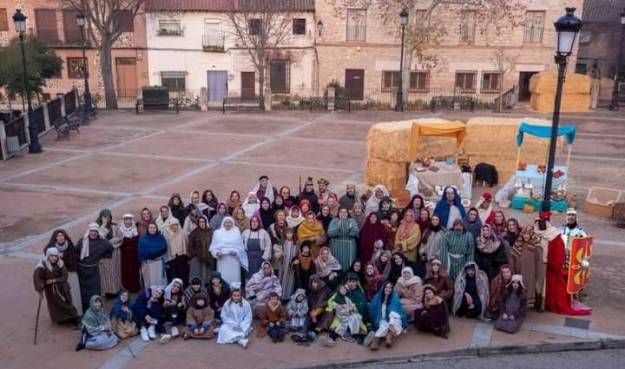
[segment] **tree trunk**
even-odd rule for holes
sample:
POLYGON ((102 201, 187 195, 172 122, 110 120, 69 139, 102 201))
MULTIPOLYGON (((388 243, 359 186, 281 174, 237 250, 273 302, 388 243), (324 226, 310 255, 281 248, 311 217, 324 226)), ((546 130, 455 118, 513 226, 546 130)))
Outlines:
POLYGON ((405 108, 409 97, 410 78, 411 64, 412 66, 414 48, 411 43, 406 43, 404 50, 404 61, 402 73, 402 96, 405 108))
POLYGON ((103 35, 101 42, 100 58, 101 64, 101 71, 104 87, 106 109, 113 110, 118 108, 112 69, 112 44, 111 40, 103 35))

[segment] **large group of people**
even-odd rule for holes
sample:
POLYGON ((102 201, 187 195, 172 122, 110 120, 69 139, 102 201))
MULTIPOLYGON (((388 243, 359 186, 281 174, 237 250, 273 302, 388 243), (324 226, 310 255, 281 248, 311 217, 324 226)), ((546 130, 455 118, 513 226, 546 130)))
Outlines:
POLYGON ((376 351, 383 344, 388 348, 407 331, 408 323, 420 330, 446 339, 450 331, 449 315, 491 321, 498 330, 515 334, 521 327, 528 309, 574 315, 589 314, 591 310, 565 291, 569 238, 585 236, 574 209, 567 210, 567 224, 559 229, 551 224, 549 214, 541 213, 536 222, 522 227, 515 218, 506 219, 504 212, 495 208, 490 193, 484 193, 474 208, 465 209, 456 188, 446 188, 441 199, 434 204, 415 194, 405 207, 398 208, 385 186, 379 185, 361 195, 349 184, 341 197, 329 189, 329 181, 320 179, 316 190, 311 177, 296 197, 287 186, 276 189, 264 175, 244 198, 234 190, 227 201, 220 201, 211 190, 192 191, 186 205, 179 194, 173 194, 167 204, 160 207, 155 217, 151 209, 143 208, 137 217, 124 213, 117 224, 108 208, 103 210, 75 245, 65 230, 55 230, 34 273, 35 290, 45 296, 52 322, 76 325, 82 332, 77 349, 107 350, 126 338, 138 335, 145 341, 158 339, 163 344, 179 336, 185 339, 211 339, 216 335, 218 344, 235 343, 247 348, 252 331, 277 343, 288 337, 302 345, 317 340, 332 347, 337 339, 363 344, 376 351), (105 311, 105 301, 114 299, 110 313, 105 311))

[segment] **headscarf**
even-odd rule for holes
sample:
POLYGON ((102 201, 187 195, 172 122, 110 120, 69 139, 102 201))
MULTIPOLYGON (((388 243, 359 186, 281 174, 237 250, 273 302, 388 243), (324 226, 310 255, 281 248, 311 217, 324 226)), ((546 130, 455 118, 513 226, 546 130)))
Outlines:
POLYGON ((237 207, 239 208, 234 209, 232 216, 235 222, 235 226, 242 232, 245 230, 250 228, 250 220, 245 211, 242 207, 237 207), (239 214, 243 214, 243 218, 242 219, 237 215, 241 215, 239 214))
POLYGON ((474 239, 480 237, 481 233, 481 229, 483 224, 481 220, 480 219, 478 210, 475 208, 470 208, 463 220, 464 226, 465 226, 465 230, 469 232, 473 235, 474 239), (476 220, 472 222, 472 221, 469 220, 469 215, 472 211, 476 212, 476 220))
POLYGON ((91 242, 90 233, 92 231, 97 231, 98 233, 98 239, 103 237, 100 233, 100 225, 96 223, 91 223, 88 228, 88 229, 83 237, 82 242, 82 246, 80 254, 80 260, 84 260, 82 259, 87 258, 90 256, 90 240, 91 242))
POLYGON ((379 272, 377 267, 373 263, 369 263, 364 267, 365 273, 365 285, 368 298, 372 298, 379 288, 380 284, 386 280, 379 272), (369 275, 365 272, 368 265, 372 266, 374 271, 372 275, 369 275))
POLYGON ((454 195, 454 201, 453 205, 458 208, 462 219, 466 218, 466 214, 463 204, 462 206, 461 197, 455 187, 449 186, 444 189, 442 198, 440 199, 435 208, 434 214, 437 214, 441 220, 441 223, 444 225, 448 224, 448 220, 450 212, 451 205, 447 201, 446 195, 449 190, 453 191, 454 195))
POLYGON ((234 219, 231 217, 225 217, 222 222, 220 228, 214 232, 211 244, 209 249, 215 258, 218 251, 222 254, 226 254, 232 251, 236 251, 241 267, 248 271, 248 258, 244 246, 240 231, 234 224, 234 219), (222 227, 226 221, 231 221, 234 225, 229 231, 222 227))
MULTIPOLYGON (((157 258, 161 256, 167 252, 167 241, 163 235, 157 230, 156 234, 150 234, 146 226, 146 233, 139 238, 138 247, 138 253, 139 261, 141 262, 157 258)), ((154 222, 149 224, 155 224, 154 222)))
POLYGON ((369 309, 374 330, 378 328, 381 320, 384 320, 390 323, 390 313, 392 312, 397 314, 401 317, 402 327, 404 329, 408 327, 407 317, 401 304, 399 294, 393 289, 389 298, 385 311, 385 316, 382 317, 384 300, 384 291, 386 283, 375 295, 370 305, 369 309))
POLYGON ((520 284, 521 289, 525 289, 525 287, 523 277, 521 274, 514 274, 514 276, 513 274, 509 283, 508 283, 506 287, 507 287, 511 286, 513 282, 516 282, 520 284))
POLYGON ((218 229, 221 225, 223 220, 227 215, 228 217, 228 206, 224 203, 219 203, 215 209, 215 214, 211 217, 210 222, 210 228, 214 230, 218 229), (224 214, 220 214, 219 211, 220 206, 224 208, 224 214))
POLYGON ((384 185, 378 184, 373 189, 370 196, 367 200, 365 206, 365 214, 366 216, 373 212, 377 212, 379 209, 379 205, 382 199, 377 199, 375 195, 376 190, 382 191, 383 195, 383 198, 390 197, 389 191, 384 185))
POLYGON ((289 211, 286 220, 289 227, 290 228, 295 228, 299 226, 305 219, 300 210, 298 206, 294 206, 289 209, 289 211), (299 215, 298 217, 294 217, 293 218, 292 213, 295 208, 299 211, 299 215))
POLYGON ((362 284, 364 284, 366 279, 365 276, 365 268, 363 264, 360 260, 354 260, 350 266, 347 272, 348 274, 350 273, 354 274, 358 277, 358 281, 362 284), (355 263, 360 263, 361 267, 360 271, 356 271, 354 267, 355 263))
POLYGON ((172 289, 175 284, 179 284, 179 294, 182 295, 184 294, 183 289, 183 283, 182 279, 178 278, 174 278, 168 285, 165 289, 164 292, 164 298, 168 300, 172 300, 172 289))
POLYGON ((136 225, 134 221, 134 216, 131 214, 127 213, 122 216, 122 220, 122 221, 118 227, 118 228, 120 232, 124 238, 134 238, 138 236, 138 230, 136 225), (123 220, 129 218, 133 221, 130 227, 126 227, 125 223, 123 220))
POLYGON ((174 259, 177 256, 188 255, 187 239, 177 218, 174 218, 169 225, 163 232, 163 235, 167 241, 168 246, 167 253, 167 259, 170 260, 174 259), (175 232, 171 229, 172 225, 178 225, 178 231, 175 232))
POLYGON ((422 282, 421 278, 417 276, 415 276, 412 268, 408 266, 407 266, 402 269, 402 271, 401 276, 398 278, 397 283, 404 287, 408 288, 414 284, 421 284, 422 282), (408 279, 404 278, 404 273, 408 273, 406 272, 410 273, 410 277, 408 279))
POLYGON ((501 241, 494 232, 489 224, 484 224, 482 228, 487 228, 491 230, 490 238, 486 239, 483 236, 481 232, 479 237, 476 241, 476 248, 481 252, 486 254, 490 254, 498 250, 501 245, 501 241))
POLYGON ((402 271, 405 267, 409 265, 409 263, 403 252, 399 251, 395 251, 397 252, 393 252, 390 261, 391 266, 389 275, 387 279, 388 280, 395 284, 400 277, 401 279, 402 271), (401 265, 397 265, 395 261, 395 256, 399 255, 402 261, 401 265))
POLYGON ((327 303, 331 293, 330 289, 326 285, 324 281, 317 275, 312 275, 309 280, 309 292, 307 298, 308 305, 310 310, 313 310, 317 308, 323 308, 327 303), (318 286, 317 289, 313 289, 312 286, 313 282, 316 282, 318 286))
POLYGON ((392 259, 392 255, 390 251, 386 250, 384 250, 376 259, 372 260, 376 268, 385 280, 387 280, 390 274, 391 268, 392 259), (384 265, 381 261, 383 255, 387 255, 387 261, 384 265))
POLYGON ((511 252, 514 256, 519 257, 521 256, 525 248, 532 251, 541 246, 541 238, 539 234, 535 232, 533 226, 526 226, 521 232, 517 238, 516 241, 512 247, 511 252), (526 241, 523 237, 529 234, 529 240, 526 241))
POLYGON ((85 313, 82 319, 82 324, 88 331, 92 331, 97 329, 103 326, 110 326, 110 320, 105 311, 104 307, 104 303, 100 295, 93 295, 90 299, 89 304, 89 308, 85 313), (95 308, 95 301, 100 300, 102 306, 99 308, 95 308))
POLYGON ((385 197, 381 199, 379 203, 379 207, 377 212, 380 219, 385 220, 386 220, 390 219, 390 215, 392 210, 393 210, 393 204, 391 198, 387 196, 385 196, 385 197), (384 210, 384 204, 388 204, 389 206, 388 210, 384 210))
POLYGON ((412 231, 416 225, 417 227, 416 218, 414 215, 414 210, 410 209, 409 208, 406 212, 406 213, 411 212, 413 213, 413 221, 409 222, 405 218, 402 220, 397 233, 401 240, 402 239, 406 239, 412 231))
POLYGON ((184 300, 187 305, 190 305, 191 299, 196 295, 204 295, 207 300, 207 304, 209 302, 208 295, 208 291, 205 286, 202 285, 202 280, 198 277, 194 277, 189 285, 184 291, 184 300), (200 287, 199 291, 194 291, 192 288, 193 285, 200 285, 200 287))
MULTIPOLYGON (((298 240, 302 240, 319 236, 319 235, 323 234, 323 227, 319 221, 315 220, 313 224, 309 224, 307 220, 304 220, 297 229, 297 236, 298 240)), ((288 219, 287 222, 288 224, 288 219)))
POLYGON ((287 306, 287 310, 289 313, 289 315, 293 315, 297 314, 300 316, 305 315, 309 311, 308 302, 306 296, 306 291, 302 288, 298 288, 291 296, 289 302, 287 306), (303 296, 302 301, 297 301, 298 296, 303 296))
POLYGON ((243 203, 242 207, 245 212, 246 217, 250 218, 255 212, 259 210, 260 206, 259 200, 257 197, 256 192, 249 192, 244 202, 243 203), (256 199, 256 203, 251 203, 250 204, 249 199, 252 194, 256 199))
POLYGON ((314 262, 316 269, 316 275, 322 278, 326 278, 333 272, 339 271, 343 268, 338 261, 333 255, 329 247, 325 246, 320 249, 319 254, 314 262), (324 250, 328 251, 329 256, 327 261, 323 261, 321 255, 324 250))
MULTIPOLYGON (((497 298, 501 297, 506 287, 509 283, 509 281, 506 281, 503 275, 503 270, 506 269, 512 270, 508 264, 504 264, 499 268, 499 272, 493 279, 490 283, 490 299, 497 298)), ((498 304, 500 301, 492 301, 492 304, 498 304)))
POLYGON ((327 232, 329 225, 333 219, 332 211, 328 205, 322 205, 321 210, 316 218, 322 225, 325 231, 327 232), (323 215, 323 207, 327 207, 329 211, 327 216, 323 215))
POLYGON ((130 299, 131 297, 128 291, 122 288, 119 292, 115 300, 114 305, 111 311, 110 315, 111 319, 118 317, 123 321, 127 321, 129 317, 128 318, 128 313, 122 310, 123 305, 130 309, 132 304, 130 299), (128 299, 125 303, 121 301, 121 296, 124 292, 128 294, 128 299))
MULTIPOLYGON (((263 197, 269 199, 270 203, 274 201, 274 186, 268 180, 264 195, 263 197)), ((262 176, 250 192, 250 193, 254 193, 258 198, 258 192, 260 189, 260 179, 264 177, 268 179, 266 176, 262 176)))
POLYGON ((48 248, 55 247, 59 251, 62 256, 63 263, 69 272, 77 272, 77 267, 79 255, 74 244, 71 239, 67 233, 64 229, 57 229, 52 232, 50 239, 48 243, 44 249, 44 257, 46 251, 48 248), (64 235, 65 241, 61 244, 57 243, 56 236, 60 233, 64 235))
POLYGON ((58 258, 56 265, 60 268, 62 269, 64 266, 63 260, 60 258, 60 254, 59 250, 55 247, 51 247, 47 249, 46 249, 44 258, 36 265, 36 269, 39 268, 44 268, 50 270, 48 271, 53 271, 53 266, 49 259, 50 256, 57 256, 58 258))
MULTIPOLYGON (((226 203, 227 207, 227 210, 232 209, 234 209, 241 206, 242 204, 240 199, 240 195, 239 194, 239 199, 235 200, 232 199, 232 194, 233 194, 232 192, 229 198, 226 203)), ((234 191, 235 192, 238 194, 238 192, 234 191)))
POLYGON ((368 215, 360 232, 359 239, 359 253, 366 253, 366 255, 359 255, 361 260, 365 262, 370 260, 374 250, 375 244, 378 240, 382 241, 385 246, 388 242, 388 236, 386 228, 379 218, 376 213, 373 213, 368 215), (378 219, 376 223, 371 223, 371 217, 375 215, 378 219))
POLYGON ((258 211, 255 215, 258 215, 259 218, 261 223, 261 227, 267 230, 274 222, 274 212, 272 208, 271 203, 267 197, 265 197, 260 200, 261 205, 258 211), (262 206, 263 202, 267 202, 269 203, 269 207, 266 211, 262 206))

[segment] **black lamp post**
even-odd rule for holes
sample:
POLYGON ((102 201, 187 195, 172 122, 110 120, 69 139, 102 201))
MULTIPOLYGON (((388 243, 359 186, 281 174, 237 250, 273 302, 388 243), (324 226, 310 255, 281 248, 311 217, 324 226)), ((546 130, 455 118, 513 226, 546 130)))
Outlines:
POLYGON ((550 206, 555 155, 558 134, 560 111, 563 87, 567 63, 567 57, 572 54, 576 38, 582 26, 581 20, 574 15, 575 8, 566 8, 566 14, 558 19, 554 24, 557 33, 555 62, 558 64, 558 79, 554 105, 554 110, 552 122, 548 163, 547 167, 542 209, 545 212, 550 212, 550 206))
POLYGON ((401 51, 399 73, 398 87, 397 94, 397 98, 395 110, 397 112, 404 112, 403 95, 403 77, 402 79, 403 71, 404 47, 405 31, 405 27, 407 23, 408 19, 408 14, 407 9, 403 8, 400 14, 401 34, 401 51))
POLYGON ((38 132, 34 125, 32 118, 33 111, 30 91, 28 87, 28 77, 26 63, 26 56, 24 42, 24 35, 26 31, 26 21, 27 17, 18 8, 13 16, 16 32, 19 34, 20 46, 22 58, 23 75, 24 91, 26 95, 28 109, 27 114, 29 125, 29 138, 30 136, 29 153, 35 154, 43 152, 38 137, 38 132))
POLYGON ((620 107, 618 102, 619 94, 618 86, 620 78, 620 69, 622 58, 623 48, 623 44, 625 37, 625 9, 620 15, 621 33, 619 43, 619 52, 617 62, 615 68, 614 83, 613 87, 612 100, 608 110, 614 111, 618 111, 620 107))
POLYGON ((86 30, 86 19, 85 14, 81 11, 79 11, 76 16, 77 25, 80 29, 81 37, 82 52, 83 62, 83 66, 84 88, 85 88, 84 95, 84 101, 83 122, 87 122, 90 116, 91 111, 92 107, 92 99, 91 94, 89 88, 89 80, 88 63, 86 55, 86 38, 85 34, 86 30))

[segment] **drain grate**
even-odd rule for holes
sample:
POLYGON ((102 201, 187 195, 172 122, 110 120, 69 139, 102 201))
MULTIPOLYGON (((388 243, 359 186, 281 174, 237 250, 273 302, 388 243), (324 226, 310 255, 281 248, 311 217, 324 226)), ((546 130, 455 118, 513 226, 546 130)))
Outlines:
POLYGON ((590 320, 583 319, 571 318, 567 317, 564 322, 564 326, 567 327, 580 329, 589 330, 590 320))

